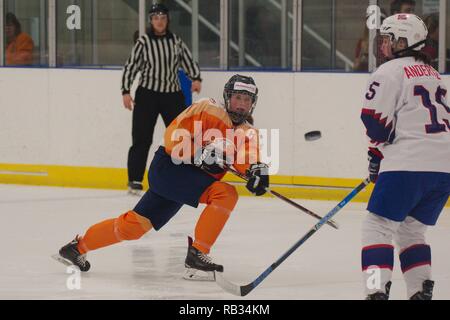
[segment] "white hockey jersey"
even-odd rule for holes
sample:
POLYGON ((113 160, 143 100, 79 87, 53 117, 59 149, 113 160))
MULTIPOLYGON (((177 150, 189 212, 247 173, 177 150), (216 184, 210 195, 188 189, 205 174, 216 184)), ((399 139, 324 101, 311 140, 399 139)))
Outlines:
POLYGON ((369 149, 382 154, 384 158, 381 164, 380 172, 393 171, 410 171, 443 172, 450 173, 450 109, 446 99, 447 91, 439 73, 433 68, 412 57, 404 57, 387 62, 370 76, 366 93, 361 118, 366 128, 370 142, 369 149))

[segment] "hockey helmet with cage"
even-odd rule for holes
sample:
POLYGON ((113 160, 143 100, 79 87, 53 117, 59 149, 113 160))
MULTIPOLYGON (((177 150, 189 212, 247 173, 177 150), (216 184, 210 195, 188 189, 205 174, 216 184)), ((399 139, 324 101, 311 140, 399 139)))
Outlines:
POLYGON ((377 36, 377 54, 380 59, 379 64, 391 59, 400 57, 406 53, 415 51, 419 52, 425 45, 425 42, 428 34, 428 30, 421 18, 413 14, 396 14, 384 19, 377 36), (404 42, 403 48, 399 49, 394 49, 400 41, 404 42))
POLYGON ((247 119, 251 117, 257 102, 258 98, 258 89, 253 78, 237 74, 229 79, 224 88, 223 95, 225 104, 225 108, 228 113, 234 125, 238 125, 244 123, 247 119), (250 96, 252 100, 252 105, 249 111, 244 113, 233 111, 232 112, 230 104, 231 102, 231 96, 237 93, 244 94, 250 96))

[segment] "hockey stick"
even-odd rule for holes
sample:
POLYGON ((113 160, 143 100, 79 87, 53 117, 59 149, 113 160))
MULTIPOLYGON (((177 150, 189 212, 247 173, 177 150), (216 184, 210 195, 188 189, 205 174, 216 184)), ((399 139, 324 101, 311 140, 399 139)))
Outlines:
MULTIPOLYGON (((274 196, 284 201, 306 213, 314 217, 319 220, 323 218, 322 217, 306 208, 297 203, 282 195, 277 192, 274 191, 269 188, 265 188, 267 189, 265 190, 274 196)), ((248 178, 232 168, 228 166, 227 165, 227 170, 246 181, 248 181, 248 178)), ((331 219, 325 223, 336 229, 339 229, 338 224, 332 220, 331 219)))
POLYGON ((237 285, 225 279, 221 272, 215 272, 215 279, 217 284, 226 291, 237 296, 245 296, 251 292, 254 289, 271 273, 284 261, 299 247, 305 242, 339 211, 370 183, 369 177, 367 178, 354 189, 335 207, 323 218, 315 225, 299 240, 287 251, 252 282, 244 286, 237 285))

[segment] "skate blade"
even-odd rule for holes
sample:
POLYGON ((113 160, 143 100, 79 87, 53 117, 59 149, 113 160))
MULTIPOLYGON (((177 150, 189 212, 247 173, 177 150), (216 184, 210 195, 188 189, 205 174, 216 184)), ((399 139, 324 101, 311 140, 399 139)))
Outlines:
POLYGON ((129 195, 133 196, 137 196, 141 197, 144 193, 143 191, 139 190, 137 190, 129 189, 128 192, 129 195))
POLYGON ((208 272, 196 269, 186 268, 185 272, 183 276, 183 279, 191 281, 215 281, 215 275, 213 271, 208 272))
POLYGON ((74 264, 68 260, 64 258, 60 255, 59 254, 55 254, 55 255, 50 256, 57 261, 67 266, 74 266, 74 264))

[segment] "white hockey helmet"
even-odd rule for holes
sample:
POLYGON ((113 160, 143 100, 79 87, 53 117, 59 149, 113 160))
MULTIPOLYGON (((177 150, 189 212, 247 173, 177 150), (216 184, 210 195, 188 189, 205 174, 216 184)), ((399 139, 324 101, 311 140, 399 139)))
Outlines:
MULTIPOLYGON (((392 42, 397 41, 397 42, 402 38, 407 40, 407 48, 400 51, 404 52, 409 50, 420 51, 425 45, 425 41, 428 34, 428 30, 424 22, 417 16, 413 14, 396 14, 389 17, 384 20, 380 28, 380 35, 382 36, 386 35, 390 36, 392 42)), ((398 51, 393 53, 396 54, 401 53, 398 51)))

